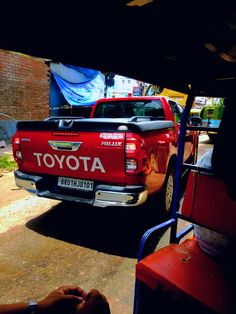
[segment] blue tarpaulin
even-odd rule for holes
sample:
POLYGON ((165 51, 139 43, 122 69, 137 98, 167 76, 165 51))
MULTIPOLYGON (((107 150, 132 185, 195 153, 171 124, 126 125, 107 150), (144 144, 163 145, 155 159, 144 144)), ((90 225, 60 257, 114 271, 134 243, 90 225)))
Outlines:
POLYGON ((92 105, 96 100, 101 98, 104 96, 105 78, 103 74, 99 71, 66 64, 58 63, 51 63, 50 67, 53 75, 63 95, 68 103, 73 106, 86 105, 92 105))

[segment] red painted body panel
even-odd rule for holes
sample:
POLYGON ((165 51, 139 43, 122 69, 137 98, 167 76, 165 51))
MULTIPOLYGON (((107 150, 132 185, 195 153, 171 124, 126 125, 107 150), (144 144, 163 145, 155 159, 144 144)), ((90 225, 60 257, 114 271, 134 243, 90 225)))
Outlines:
POLYGON ((123 139, 121 147, 106 147, 101 145, 102 141, 99 137, 99 132, 82 132, 77 136, 63 136, 55 136, 49 131, 17 131, 16 136, 29 139, 26 143, 21 141, 21 147, 23 159, 22 163, 19 167, 20 170, 24 172, 38 174, 45 174, 84 179, 104 181, 111 183, 124 184, 125 179, 124 172, 124 141, 123 139), (82 144, 78 151, 73 152, 69 151, 58 151, 51 148, 48 142, 49 140, 58 141, 75 141, 82 142, 82 144))

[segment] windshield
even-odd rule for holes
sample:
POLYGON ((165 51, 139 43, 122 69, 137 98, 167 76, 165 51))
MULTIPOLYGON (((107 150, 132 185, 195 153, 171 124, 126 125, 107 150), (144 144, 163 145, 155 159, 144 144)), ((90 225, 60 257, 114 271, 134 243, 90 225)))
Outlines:
POLYGON ((163 121, 164 117, 164 112, 162 104, 160 100, 128 100, 126 101, 117 101, 103 102, 98 104, 94 113, 94 117, 99 118, 129 118, 135 116, 152 116, 163 121))

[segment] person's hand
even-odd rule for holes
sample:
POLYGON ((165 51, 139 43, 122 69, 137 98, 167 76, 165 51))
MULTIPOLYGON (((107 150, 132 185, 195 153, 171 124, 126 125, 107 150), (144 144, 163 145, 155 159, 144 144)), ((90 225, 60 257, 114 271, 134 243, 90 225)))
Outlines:
POLYGON ((42 313, 53 314, 61 314, 59 313, 65 314, 75 310, 77 305, 81 303, 86 298, 87 294, 84 290, 76 286, 63 286, 50 293, 48 296, 39 302, 38 303, 40 309, 42 313))
POLYGON ((90 293, 87 294, 84 301, 83 301, 78 305, 77 306, 75 313, 76 314, 110 314, 110 309, 109 304, 105 296, 102 294, 97 290, 93 289, 90 293))

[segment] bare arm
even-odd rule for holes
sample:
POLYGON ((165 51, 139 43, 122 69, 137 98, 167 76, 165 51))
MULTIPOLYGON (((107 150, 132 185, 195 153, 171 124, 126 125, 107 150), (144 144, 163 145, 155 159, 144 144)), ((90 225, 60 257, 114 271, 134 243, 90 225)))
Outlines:
MULTIPOLYGON (((60 314, 64 314, 68 313, 72 310, 75 310, 77 305, 81 303, 85 299, 86 295, 85 291, 78 287, 74 286, 64 286, 57 289, 50 293, 47 297, 42 300, 38 302, 38 307, 37 314, 51 314, 55 313, 60 314)), ((4 304, 0 305, 0 314, 29 314, 28 307, 28 303, 18 303, 16 304, 4 304)))
POLYGON ((22 314, 27 313, 27 304, 25 303, 21 303, 17 304, 6 304, 0 305, 0 314, 22 314))

